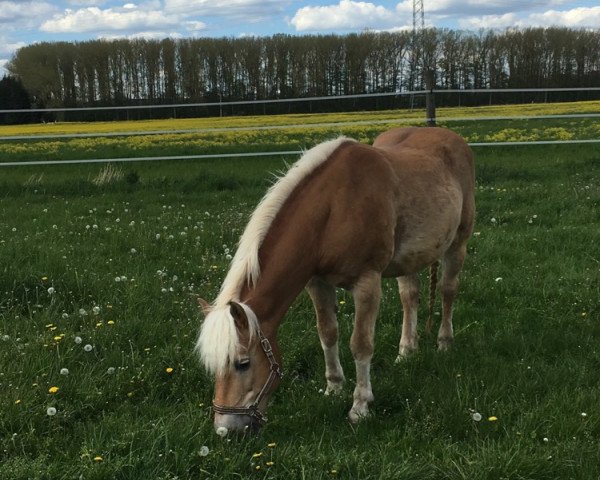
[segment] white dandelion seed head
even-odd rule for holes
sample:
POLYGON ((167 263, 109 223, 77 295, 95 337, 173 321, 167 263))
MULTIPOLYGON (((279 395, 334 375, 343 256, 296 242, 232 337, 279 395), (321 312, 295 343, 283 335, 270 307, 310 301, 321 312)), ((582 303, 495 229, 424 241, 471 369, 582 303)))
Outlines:
POLYGON ((47 414, 48 416, 52 416, 56 415, 57 411, 55 407, 48 407, 47 410, 47 414))
POLYGON ((82 342, 82 338, 78 336, 77 335, 74 339, 74 342, 77 344, 81 344, 82 342))
POLYGON ((98 306, 94 306, 92 310, 95 315, 98 315, 100 312, 100 307, 98 306))
POLYGON ((47 290, 48 294, 51 295, 55 293, 55 291, 54 287, 49 287, 47 290))
POLYGON ((113 367, 109 367, 107 370, 107 374, 111 375, 115 373, 115 368, 113 367))
POLYGON ((60 373, 60 374, 65 376, 68 375, 69 375, 69 370, 66 368, 61 368, 60 373))
POLYGON ((210 451, 208 447, 207 446, 203 446, 200 448, 199 455, 202 457, 204 457, 208 455, 210 451))
POLYGON ((93 350, 93 346, 90 344, 86 344, 83 348, 85 352, 91 352, 93 350))
POLYGON ((85 316, 87 315, 87 311, 85 309, 81 308, 80 310, 79 308, 79 313, 81 316, 85 316))
POLYGON ((227 436, 228 432, 228 429, 225 427, 221 426, 216 429, 216 433, 221 437, 223 437, 227 436))
POLYGON ((477 422, 481 421, 482 419, 482 415, 480 413, 476 412, 475 411, 472 415, 472 419, 477 422))

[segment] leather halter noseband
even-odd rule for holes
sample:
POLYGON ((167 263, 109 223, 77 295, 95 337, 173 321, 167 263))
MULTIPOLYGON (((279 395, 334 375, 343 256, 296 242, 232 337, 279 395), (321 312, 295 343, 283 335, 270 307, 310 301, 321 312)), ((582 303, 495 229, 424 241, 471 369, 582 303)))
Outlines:
POLYGON ((283 373, 274 356, 271 344, 260 328, 257 329, 261 347, 269 362, 270 366, 269 376, 266 381, 255 400, 252 404, 246 407, 233 407, 216 404, 213 400, 213 412, 221 414, 244 415, 249 416, 262 425, 267 422, 267 418, 259 409, 259 405, 263 398, 269 390, 276 378, 282 379, 283 373))

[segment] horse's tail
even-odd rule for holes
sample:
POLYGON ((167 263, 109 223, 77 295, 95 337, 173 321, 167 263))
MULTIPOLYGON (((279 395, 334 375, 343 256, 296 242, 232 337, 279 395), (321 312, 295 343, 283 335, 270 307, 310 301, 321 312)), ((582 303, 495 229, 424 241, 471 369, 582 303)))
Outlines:
POLYGON ((429 272, 430 277, 429 288, 429 313, 425 328, 426 333, 429 334, 432 328, 434 308, 435 304, 435 300, 437 280, 437 273, 439 265, 439 261, 436 261, 430 265, 429 272))

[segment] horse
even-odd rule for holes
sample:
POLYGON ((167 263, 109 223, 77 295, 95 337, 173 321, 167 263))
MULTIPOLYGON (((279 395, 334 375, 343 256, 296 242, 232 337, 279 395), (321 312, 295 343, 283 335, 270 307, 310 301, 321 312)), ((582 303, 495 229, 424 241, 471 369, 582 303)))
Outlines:
POLYGON ((281 353, 277 340, 278 328, 286 312, 300 293, 306 289, 314 305, 318 332, 325 359, 326 395, 340 393, 346 379, 339 359, 336 287, 351 291, 355 307, 355 316, 350 346, 356 367, 356 384, 348 417, 354 424, 369 414, 369 404, 374 400, 370 377, 370 365, 374 350, 374 328, 380 302, 382 277, 396 277, 403 309, 403 321, 398 357, 398 361, 418 349, 417 316, 420 289, 418 271, 442 261, 442 274, 439 284, 442 297, 442 314, 437 343, 440 350, 448 349, 453 340, 452 311, 468 240, 473 230, 475 212, 473 152, 461 137, 447 129, 428 127, 393 128, 380 134, 370 146, 345 137, 324 142, 307 151, 267 192, 250 217, 217 298, 212 304, 200 299, 204 317, 195 347, 207 371, 215 377, 213 408, 215 429, 220 436, 232 431, 258 430, 265 422, 268 400, 282 379, 281 353))

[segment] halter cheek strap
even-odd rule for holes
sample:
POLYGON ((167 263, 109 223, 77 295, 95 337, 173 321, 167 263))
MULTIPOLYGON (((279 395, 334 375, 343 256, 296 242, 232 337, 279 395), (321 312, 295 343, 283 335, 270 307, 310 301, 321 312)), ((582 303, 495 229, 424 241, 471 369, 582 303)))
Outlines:
POLYGON ((266 381, 255 400, 252 404, 246 407, 233 407, 216 404, 213 400, 213 409, 215 413, 223 414, 242 415, 250 416, 262 425, 267 422, 267 418, 259 409, 259 405, 263 398, 270 389, 272 385, 277 378, 282 379, 283 373, 275 358, 271 344, 259 327, 258 332, 261 347, 269 362, 270 366, 270 370, 269 375, 266 381))

